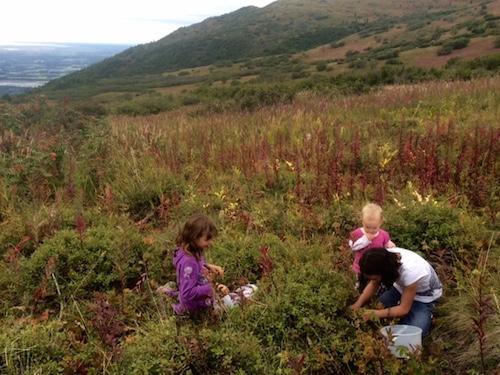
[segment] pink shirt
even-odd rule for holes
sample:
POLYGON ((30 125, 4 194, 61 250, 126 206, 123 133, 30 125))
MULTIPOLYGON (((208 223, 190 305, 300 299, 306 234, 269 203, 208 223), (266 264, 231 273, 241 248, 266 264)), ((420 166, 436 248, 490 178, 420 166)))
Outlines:
POLYGON ((383 247, 385 248, 390 241, 389 233, 385 231, 380 229, 378 235, 370 241, 363 232, 360 227, 351 233, 351 238, 358 238, 354 241, 349 241, 349 244, 354 252, 354 256, 353 269, 357 274, 361 273, 359 265, 359 262, 363 254, 369 249, 379 247, 383 247))

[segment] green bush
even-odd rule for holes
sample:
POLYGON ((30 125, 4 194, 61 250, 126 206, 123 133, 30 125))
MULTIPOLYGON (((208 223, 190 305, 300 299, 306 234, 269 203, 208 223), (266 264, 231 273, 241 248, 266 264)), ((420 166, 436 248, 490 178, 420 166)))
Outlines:
POLYGON ((140 329, 131 338, 128 345, 124 345, 121 358, 113 366, 115 373, 134 374, 181 374, 241 374, 268 374, 263 362, 264 349, 256 338, 252 336, 251 332, 244 332, 222 325, 212 326, 201 323, 194 323, 189 320, 174 317, 158 323, 151 322, 140 329))
POLYGON ((35 324, 31 323, 2 325, 2 329, 0 333, 0 345, 2 348, 2 355, 0 358, 0 372, 5 375, 28 374, 62 374, 66 373, 64 363, 70 356, 69 350, 71 350, 71 332, 67 331, 65 323, 57 320, 35 324))
POLYGON ((112 288, 133 287, 143 271, 141 267, 142 258, 146 244, 142 241, 142 237, 136 232, 115 227, 98 226, 90 228, 80 235, 76 230, 62 230, 58 232, 51 238, 45 241, 32 256, 23 260, 21 264, 23 277, 24 289, 35 299, 34 303, 50 303, 55 299, 59 301, 78 296, 89 297, 96 291, 105 291, 112 288))
POLYGON ((345 44, 344 40, 339 42, 332 42, 330 45, 331 48, 339 48, 344 46, 345 44))
POLYGON ((176 108, 176 103, 162 97, 149 97, 145 99, 135 100, 130 100, 125 103, 118 106, 113 110, 113 113, 118 114, 131 116, 135 116, 153 114, 157 114, 161 112, 169 111, 176 108))
POLYGON ((447 40, 443 45, 438 51, 437 54, 440 55, 446 55, 451 54, 452 51, 458 49, 462 49, 466 47, 467 47, 470 42, 470 39, 466 37, 459 37, 461 38, 450 39, 452 40, 447 40))
POLYGON ((459 38, 453 39, 446 42, 446 45, 450 45, 454 50, 458 49, 462 49, 466 47, 467 47, 470 42, 470 39, 466 37, 461 37, 459 38))
POLYGON ((454 48, 450 45, 443 45, 439 50, 438 48, 437 55, 439 56, 448 55, 452 53, 453 49, 454 48))
POLYGON ((106 107, 101 103, 93 101, 81 101, 83 102, 75 103, 73 106, 76 110, 88 116, 104 117, 104 116, 108 115, 108 111, 106 107))
POLYGON ((265 106, 283 103, 290 103, 294 97, 295 93, 292 88, 287 85, 278 85, 273 87, 269 86, 243 88, 239 91, 237 93, 234 98, 237 104, 243 109, 248 110, 252 110, 260 107, 265 106))
POLYGON ((428 255, 434 255, 444 250, 455 259, 467 261, 476 256, 478 252, 478 244, 484 243, 488 235, 481 218, 466 219, 467 215, 462 210, 452 207, 445 203, 432 200, 426 204, 417 202, 409 203, 405 201, 402 206, 389 206, 387 212, 387 222, 384 227, 389 232, 394 243, 399 247, 422 252, 428 255))
POLYGON ((496 48, 500 48, 500 37, 496 37, 494 43, 494 47, 496 48))
POLYGON ((322 72, 320 71, 325 71, 327 69, 328 65, 326 61, 321 61, 316 63, 316 67, 317 71, 322 72))

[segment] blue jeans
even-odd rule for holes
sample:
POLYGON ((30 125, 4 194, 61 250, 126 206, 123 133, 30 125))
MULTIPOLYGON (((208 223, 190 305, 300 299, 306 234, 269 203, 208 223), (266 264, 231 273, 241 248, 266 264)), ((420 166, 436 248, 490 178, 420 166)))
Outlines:
MULTIPOLYGON (((417 301, 414 301, 412 306, 408 314, 400 319, 400 323, 418 327, 422 329, 422 337, 425 337, 428 333, 431 323, 432 316, 436 302, 429 303, 425 303, 417 301)), ((393 286, 379 297, 378 301, 382 303, 385 308, 396 306, 400 303, 401 297, 401 293, 393 286)))

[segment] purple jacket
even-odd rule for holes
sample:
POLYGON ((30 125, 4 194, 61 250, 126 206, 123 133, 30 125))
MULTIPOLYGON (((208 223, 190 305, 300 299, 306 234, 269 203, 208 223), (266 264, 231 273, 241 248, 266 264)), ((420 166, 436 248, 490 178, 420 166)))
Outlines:
POLYGON ((177 313, 182 314, 191 313, 209 307, 213 307, 213 292, 210 284, 202 272, 206 266, 204 255, 202 254, 199 261, 194 257, 185 253, 180 246, 174 253, 174 257, 173 262, 177 272, 177 279, 179 303, 173 305, 177 313))

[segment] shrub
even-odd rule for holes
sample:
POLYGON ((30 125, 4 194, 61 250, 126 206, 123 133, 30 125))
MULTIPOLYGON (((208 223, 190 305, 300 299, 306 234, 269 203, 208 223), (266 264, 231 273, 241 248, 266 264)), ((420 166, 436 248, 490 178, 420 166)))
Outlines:
POLYGON ((466 47, 467 47, 470 42, 470 39, 466 37, 462 37, 460 38, 452 39, 445 42, 445 44, 437 51, 438 55, 446 55, 451 54, 452 51, 458 49, 462 49, 466 47))
POLYGON ((86 115, 90 116, 103 117, 107 115, 108 115, 108 111, 106 107, 102 104, 98 102, 90 101, 81 101, 83 102, 75 103, 73 106, 76 110, 86 115))
POLYGON ((500 48, 500 37, 496 37, 494 43, 494 47, 496 48, 500 48))
POLYGON ((3 349, 3 353, 0 359, 0 372, 5 375, 46 373, 47 374, 64 374, 64 362, 71 357, 70 351, 72 347, 71 342, 71 332, 67 330, 64 322, 55 320, 38 323, 27 321, 22 324, 16 324, 2 325, 2 330, 0 333, 0 345, 3 349))
MULTIPOLYGON (((262 106, 284 103, 289 103, 293 98, 295 94, 292 89, 285 85, 278 85, 273 87, 269 86, 242 88, 235 96, 236 103, 243 109, 248 110, 252 110, 262 106)), ((293 74, 303 74, 298 71, 293 74)), ((302 73, 308 74, 306 71, 302 73)))
POLYGON ((387 65, 403 65, 403 62, 400 60, 396 58, 392 58, 388 59, 385 63, 387 65))
POLYGON ((389 232, 393 241, 397 246, 416 251, 420 251, 429 256, 433 257, 441 251, 445 250, 449 260, 456 259, 469 263, 478 254, 477 244, 485 241, 487 233, 480 218, 476 218, 465 220, 467 216, 464 212, 445 203, 432 200, 428 202, 400 203, 399 207, 388 207, 386 228, 389 232))
POLYGON ((438 48, 437 55, 439 56, 448 55, 452 53, 453 49, 454 48, 450 45, 443 45, 439 50, 438 48))
POLYGON ((122 357, 112 366, 117 373, 177 374, 181 373, 222 374, 267 374, 263 363, 264 349, 251 332, 242 332, 231 327, 226 327, 222 325, 208 326, 202 323, 198 325, 188 320, 177 322, 178 316, 158 323, 151 322, 140 329, 128 340, 129 344, 123 346, 122 357))
POLYGON ((367 65, 367 60, 363 58, 361 58, 350 62, 348 66, 350 67, 348 68, 362 69, 366 67, 367 65))
POLYGON ((316 63, 316 67, 317 71, 324 71, 326 70, 328 65, 326 61, 321 61, 316 63))
POLYGON ((151 96, 145 99, 130 100, 123 104, 117 106, 113 112, 117 114, 132 116, 146 115, 151 114, 157 114, 161 112, 169 111, 176 108, 176 103, 162 97, 151 97, 151 96))
POLYGON ((360 53, 359 52, 359 51, 348 50, 345 54, 346 59, 347 58, 350 58, 360 53))
POLYGON ((275 267, 272 272, 272 279, 263 284, 259 284, 260 288, 256 296, 257 300, 267 306, 265 314, 260 306, 247 310, 245 318, 246 324, 252 326, 253 333, 268 346, 280 345, 284 342, 305 342, 309 338, 321 345, 322 340, 330 341, 332 335, 336 337, 348 327, 349 323, 343 319, 338 319, 343 313, 350 295, 346 280, 342 274, 331 270, 327 263, 319 260, 313 264, 305 264, 297 259, 286 260, 271 250, 270 255, 275 267), (317 336, 320 331, 322 336, 317 336))
POLYGON ((77 296, 89 297, 94 291, 105 291, 111 288, 130 287, 134 286, 142 272, 140 263, 146 244, 142 241, 142 237, 133 231, 125 231, 121 228, 98 226, 79 233, 75 230, 62 230, 58 232, 51 238, 45 241, 33 255, 21 262, 24 286, 26 290, 31 296, 35 305, 47 303, 50 307, 54 300, 60 301, 77 296))
POLYGON ((463 37, 454 39, 451 40, 446 42, 446 45, 451 45, 454 50, 458 49, 462 49, 466 47, 467 47, 470 42, 470 39, 466 37, 463 37))
POLYGON ((331 48, 339 48, 344 46, 345 44, 344 40, 339 42, 332 42, 330 45, 331 48))
POLYGON ((378 60, 384 60, 395 59, 399 57, 399 51, 395 50, 391 51, 382 51, 378 53, 375 54, 375 58, 378 60))

